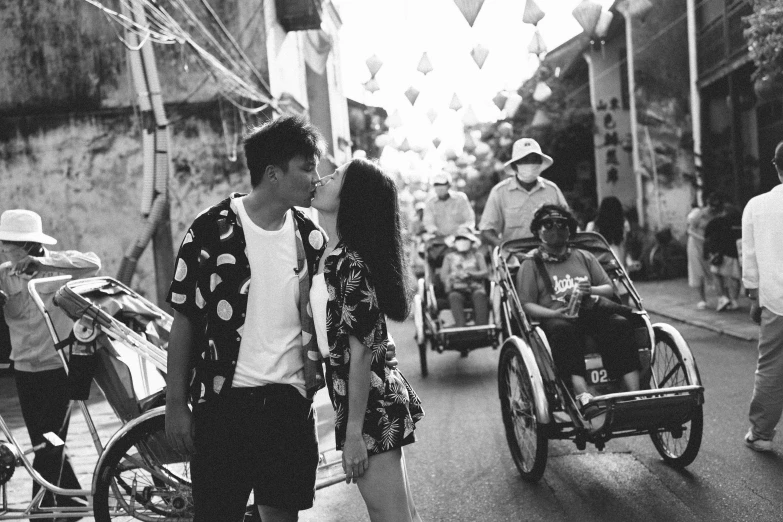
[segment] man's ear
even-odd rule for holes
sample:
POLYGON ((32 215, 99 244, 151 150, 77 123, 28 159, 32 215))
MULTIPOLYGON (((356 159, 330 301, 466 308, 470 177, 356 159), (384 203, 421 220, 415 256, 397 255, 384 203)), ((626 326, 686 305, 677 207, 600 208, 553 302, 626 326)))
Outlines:
POLYGON ((281 169, 275 165, 267 165, 264 171, 264 175, 272 182, 277 182, 281 173, 281 169))

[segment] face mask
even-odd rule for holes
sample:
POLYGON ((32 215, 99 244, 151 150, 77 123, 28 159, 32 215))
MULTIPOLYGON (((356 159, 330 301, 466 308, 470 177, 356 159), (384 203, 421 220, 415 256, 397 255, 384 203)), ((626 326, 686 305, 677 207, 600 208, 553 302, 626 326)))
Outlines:
POLYGON ((517 171, 516 175, 520 182, 525 183, 531 183, 537 180, 540 174, 541 166, 534 164, 522 164, 517 166, 517 171))
POLYGON ((471 247, 472 241, 468 239, 457 239, 455 242, 455 247, 458 252, 465 252, 469 251, 471 247))

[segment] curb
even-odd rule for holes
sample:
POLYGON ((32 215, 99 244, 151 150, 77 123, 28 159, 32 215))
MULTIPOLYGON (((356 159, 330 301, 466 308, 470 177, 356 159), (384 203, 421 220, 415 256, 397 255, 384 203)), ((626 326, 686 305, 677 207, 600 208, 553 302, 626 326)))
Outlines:
POLYGON ((719 334, 735 338, 749 342, 758 342, 758 338, 753 336, 749 336, 738 333, 729 329, 724 329, 708 323, 690 319, 686 319, 680 316, 675 316, 669 313, 663 312, 646 307, 646 309, 649 313, 657 315, 686 324, 715 332, 719 334))

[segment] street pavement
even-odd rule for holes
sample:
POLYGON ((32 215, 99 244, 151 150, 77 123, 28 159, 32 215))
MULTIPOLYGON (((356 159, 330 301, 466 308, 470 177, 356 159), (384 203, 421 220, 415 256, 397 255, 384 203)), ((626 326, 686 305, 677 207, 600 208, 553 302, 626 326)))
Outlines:
MULTIPOLYGON (((564 441, 550 442, 550 460, 544 479, 537 486, 521 482, 508 452, 498 406, 496 376, 497 351, 482 348, 464 359, 453 353, 429 354, 431 376, 424 380, 420 377, 411 321, 390 326, 399 345, 401 368, 423 398, 427 415, 420 425, 420 441, 406 448, 406 460, 423 521, 589 520, 781 520, 783 505, 779 493, 783 485, 783 450, 776 440, 774 455, 754 454, 740 442, 746 428, 746 411, 755 367, 757 328, 748 318, 748 300, 742 300, 740 312, 697 311, 695 294, 684 279, 635 284, 654 320, 667 322, 679 329, 694 350, 706 387, 705 438, 700 455, 687 470, 679 472, 663 465, 647 437, 612 440, 604 451, 577 451, 572 443, 564 441)), ((301 513, 302 522, 348 522, 368 519, 358 488, 339 483, 318 492, 315 508, 301 513)), ((74 411, 67 447, 83 487, 89 487, 97 455, 80 412, 74 411)), ((0 412, 23 448, 29 445, 11 376, 0 377, 0 412)), ((119 421, 94 387, 89 407, 104 444, 119 426, 119 421)), ((9 502, 17 507, 29 497, 31 482, 23 469, 18 469, 9 483, 9 502)), ((318 392, 319 435, 325 445, 331 445, 332 411, 325 393, 318 392)), ((713 308, 717 298, 712 291, 709 296, 713 308)))

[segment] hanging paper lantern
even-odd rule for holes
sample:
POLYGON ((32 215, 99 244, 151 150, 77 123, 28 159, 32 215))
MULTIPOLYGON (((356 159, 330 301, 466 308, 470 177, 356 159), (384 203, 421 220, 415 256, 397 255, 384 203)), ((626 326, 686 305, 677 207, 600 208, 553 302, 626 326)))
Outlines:
POLYGON ((484 63, 486 60, 490 50, 480 44, 475 47, 471 50, 471 55, 474 61, 480 69, 482 68, 484 63))
POLYGON ((468 106, 462 118, 463 125, 467 127, 471 127, 477 125, 479 121, 472 107, 473 106, 468 106))
POLYGON ((607 34, 614 15, 609 11, 602 11, 598 21, 595 28, 595 35, 600 39, 604 39, 607 34))
POLYGON ((387 126, 391 128, 395 128, 400 127, 403 123, 402 118, 398 110, 395 110, 392 115, 387 118, 386 122, 387 126))
POLYGON ((523 16, 523 23, 527 23, 535 25, 544 18, 545 14, 539 7, 534 0, 527 0, 524 11, 523 16))
POLYGON ((530 125, 532 127, 538 127, 545 126, 551 123, 551 119, 548 117, 544 111, 539 109, 536 112, 532 121, 530 125))
POLYGON ((460 109, 464 106, 462 106, 461 102, 456 93, 454 93, 454 94, 449 105, 449 108, 455 111, 461 110, 460 109))
POLYGON ((470 26, 472 27, 483 5, 484 0, 453 0, 470 26))
POLYGON ((371 56, 365 62, 372 77, 376 75, 382 66, 383 64, 382 60, 375 54, 371 56))
POLYGON ((442 141, 440 138, 436 137, 432 139, 432 143, 436 149, 437 149, 442 142, 442 141))
POLYGON ((533 99, 538 102, 543 102, 547 100, 551 96, 552 92, 551 88, 544 82, 538 82, 534 90, 533 95, 533 99))
POLYGON ((419 62, 417 67, 417 71, 423 73, 425 76, 434 69, 426 51, 424 52, 419 62))
MULTIPOLYGON (((463 147, 463 150, 467 152, 473 152, 476 148, 476 140, 472 137, 470 133, 465 133, 465 139, 463 147)), ((468 163, 463 161, 465 165, 468 163)))
POLYGON ((539 56, 544 53, 547 52, 547 48, 542 36, 541 35, 537 28, 528 46, 528 51, 532 54, 539 56))
POLYGON ((406 152, 411 150, 411 147, 407 138, 407 136, 402 142, 398 148, 398 150, 402 152, 406 152))
POLYGON ((431 123, 434 123, 438 116, 438 112, 435 108, 430 108, 427 112, 427 116, 431 123))
POLYGON ((513 117, 516 113, 523 100, 521 96, 515 92, 508 96, 504 109, 507 117, 513 117))
POLYGON ((591 0, 583 0, 573 9, 572 14, 587 35, 592 35, 594 32, 602 10, 602 6, 598 3, 591 0))
POLYGON ((492 100, 494 104, 498 107, 499 110, 503 110, 504 107, 506 103, 508 97, 502 92, 498 92, 492 100))
POLYGON ((380 86, 378 81, 374 77, 369 80, 363 84, 366 90, 370 92, 370 93, 374 93, 380 89, 380 86))
POLYGON ((626 13, 631 16, 638 16, 643 14, 653 7, 653 5, 650 0, 629 0, 620 6, 619 6, 624 14, 626 13))
POLYGON ((406 97, 411 104, 412 105, 414 105, 416 100, 421 92, 419 90, 412 86, 411 86, 404 93, 406 97))

